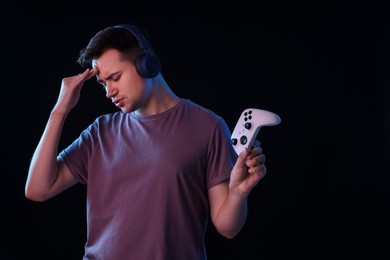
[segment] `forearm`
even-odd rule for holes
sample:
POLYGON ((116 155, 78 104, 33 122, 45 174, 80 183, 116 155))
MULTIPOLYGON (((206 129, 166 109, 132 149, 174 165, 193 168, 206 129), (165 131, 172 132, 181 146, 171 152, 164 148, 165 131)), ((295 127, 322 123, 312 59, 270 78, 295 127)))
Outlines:
POLYGON ((240 154, 234 166, 228 183, 217 185, 209 190, 209 199, 211 202, 211 210, 213 221, 219 233, 229 238, 231 238, 238 234, 244 225, 247 217, 247 203, 248 197, 251 191, 266 174, 266 169, 264 165, 265 157, 262 153, 262 149, 257 142, 251 152, 247 149, 240 154))
POLYGON ((42 136, 34 153, 30 165, 25 190, 26 197, 27 197, 33 200, 41 201, 50 197, 50 190, 57 178, 57 158, 59 142, 64 122, 65 122, 66 114, 53 110, 51 113, 42 136))
POLYGON ((247 195, 239 194, 229 189, 229 194, 218 212, 214 221, 216 224, 216 228, 220 234, 228 238, 232 238, 237 235, 244 225, 247 217, 247 195))

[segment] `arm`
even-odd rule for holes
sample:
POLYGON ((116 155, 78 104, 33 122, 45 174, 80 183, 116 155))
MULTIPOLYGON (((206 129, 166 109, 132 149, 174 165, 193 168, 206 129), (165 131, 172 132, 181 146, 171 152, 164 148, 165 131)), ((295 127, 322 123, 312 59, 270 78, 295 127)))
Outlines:
POLYGON ((36 201, 43 201, 52 197, 78 182, 71 174, 69 170, 63 162, 57 157, 59 142, 64 123, 67 116, 70 111, 77 103, 79 99, 81 89, 85 81, 97 74, 96 71, 88 69, 81 74, 63 79, 59 96, 57 102, 52 110, 42 136, 34 153, 31 161, 25 188, 25 196, 30 199, 36 201))
POLYGON ((209 195, 211 218, 214 225, 220 234, 228 238, 232 238, 237 235, 242 228, 247 218, 247 199, 250 192, 266 174, 266 169, 264 164, 265 160, 265 156, 263 153, 258 141, 256 141, 255 147, 249 152, 247 148, 240 154, 233 168, 229 184, 227 181, 214 186, 209 189, 209 195))

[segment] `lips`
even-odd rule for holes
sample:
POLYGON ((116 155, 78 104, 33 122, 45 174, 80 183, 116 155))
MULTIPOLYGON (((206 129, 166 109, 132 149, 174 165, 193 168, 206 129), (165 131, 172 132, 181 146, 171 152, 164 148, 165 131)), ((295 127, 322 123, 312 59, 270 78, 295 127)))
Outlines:
POLYGON ((124 98, 118 98, 120 99, 116 99, 112 102, 118 107, 119 107, 123 106, 124 100, 124 98))

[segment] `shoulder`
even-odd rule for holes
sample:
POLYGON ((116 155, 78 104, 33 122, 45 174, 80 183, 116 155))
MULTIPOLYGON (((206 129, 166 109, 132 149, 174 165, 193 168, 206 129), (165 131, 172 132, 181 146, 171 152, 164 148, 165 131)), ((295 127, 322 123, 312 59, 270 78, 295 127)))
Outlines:
POLYGON ((105 129, 109 129, 117 127, 121 125, 126 120, 127 116, 126 114, 120 111, 118 111, 118 112, 106 114, 97 117, 94 121, 88 128, 91 131, 105 129))
POLYGON ((223 118, 219 115, 210 109, 203 106, 188 99, 185 99, 183 103, 184 109, 186 111, 193 114, 194 116, 201 117, 204 119, 208 119, 214 121, 218 121, 222 120, 223 122, 223 118))
POLYGON ((184 113, 184 117, 190 121, 191 121, 195 128, 200 126, 204 129, 210 133, 215 131, 215 130, 219 129, 225 132, 231 132, 226 122, 223 117, 218 114, 210 109, 196 103, 190 100, 185 100, 183 107, 184 113))
POLYGON ((104 124, 115 121, 119 121, 124 120, 125 116, 126 117, 124 113, 120 111, 118 111, 118 112, 106 114, 99 116, 95 119, 94 124, 104 124))

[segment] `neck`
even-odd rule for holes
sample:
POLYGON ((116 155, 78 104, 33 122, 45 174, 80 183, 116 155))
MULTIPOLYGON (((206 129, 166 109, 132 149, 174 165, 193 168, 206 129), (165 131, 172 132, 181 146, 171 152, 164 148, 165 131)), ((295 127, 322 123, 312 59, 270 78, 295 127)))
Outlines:
POLYGON ((149 90, 145 100, 143 103, 135 112, 140 115, 144 116, 148 116, 156 114, 161 113, 171 108, 177 104, 181 100, 172 90, 168 85, 160 73, 159 75, 152 79, 151 80, 151 84, 147 87, 149 90))

